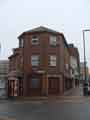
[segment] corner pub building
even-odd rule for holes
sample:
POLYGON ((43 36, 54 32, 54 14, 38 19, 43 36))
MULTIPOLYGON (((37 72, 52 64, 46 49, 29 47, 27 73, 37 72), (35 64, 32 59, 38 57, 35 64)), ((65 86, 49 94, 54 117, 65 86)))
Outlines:
POLYGON ((69 65, 70 65, 69 60, 68 61, 66 66, 65 63, 65 47, 68 53, 68 45, 66 40, 63 34, 48 28, 40 26, 40 27, 35 28, 28 31, 24 32, 18 37, 19 41, 19 47, 14 49, 13 48, 13 53, 9 58, 9 63, 10 67, 8 77, 8 95, 11 96, 39 96, 58 95, 63 95, 65 91, 66 91, 72 87, 71 85, 72 81, 71 81, 69 65))

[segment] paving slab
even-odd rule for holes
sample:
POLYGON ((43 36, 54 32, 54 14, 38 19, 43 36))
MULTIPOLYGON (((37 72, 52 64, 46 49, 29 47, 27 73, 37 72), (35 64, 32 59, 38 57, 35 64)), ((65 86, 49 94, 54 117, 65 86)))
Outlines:
POLYGON ((17 120, 14 118, 7 117, 1 116, 0 116, 0 120, 17 120))

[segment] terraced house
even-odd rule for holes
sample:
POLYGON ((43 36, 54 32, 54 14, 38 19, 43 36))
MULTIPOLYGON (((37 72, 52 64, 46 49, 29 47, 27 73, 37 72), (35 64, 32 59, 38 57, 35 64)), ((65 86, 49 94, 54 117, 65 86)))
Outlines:
POLYGON ((13 52, 13 56, 12 54, 9 58, 10 64, 10 68, 8 78, 8 91, 9 91, 8 95, 11 96, 39 96, 58 95, 63 95, 65 91, 66 91, 72 87, 71 83, 72 80, 70 74, 70 57, 68 45, 66 40, 63 34, 59 32, 55 31, 45 27, 40 26, 40 27, 24 32, 18 37, 19 41, 19 47, 14 49, 13 52))

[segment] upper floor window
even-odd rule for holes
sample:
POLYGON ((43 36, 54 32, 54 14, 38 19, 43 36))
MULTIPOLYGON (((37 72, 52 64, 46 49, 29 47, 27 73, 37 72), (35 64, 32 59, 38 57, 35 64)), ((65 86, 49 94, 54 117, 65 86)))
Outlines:
POLYGON ((31 43, 32 41, 32 45, 38 45, 39 44, 39 40, 38 36, 34 35, 32 37, 31 43))
POLYGON ((34 66, 38 66, 39 64, 39 56, 37 55, 32 55, 31 58, 31 65, 34 66))
POLYGON ((20 47, 23 47, 24 45, 24 39, 22 37, 20 40, 20 47))
POLYGON ((69 65, 67 64, 65 64, 65 69, 68 70, 69 70, 69 65))
POLYGON ((51 57, 50 55, 50 66, 56 66, 56 55, 52 55, 51 57))
POLYGON ((56 46, 56 36, 52 35, 50 37, 50 45, 52 45, 56 46))

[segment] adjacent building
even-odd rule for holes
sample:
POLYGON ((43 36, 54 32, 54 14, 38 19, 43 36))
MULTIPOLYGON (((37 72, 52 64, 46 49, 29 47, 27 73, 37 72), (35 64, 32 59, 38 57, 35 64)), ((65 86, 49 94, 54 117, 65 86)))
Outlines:
POLYGON ((23 49, 21 48, 15 48, 13 49, 13 53, 9 58, 9 66, 8 81, 8 95, 9 97, 16 96, 22 96, 23 94, 23 85, 22 87, 24 77, 23 76, 23 54, 22 56, 23 49))
POLYGON ((7 60, 0 60, 0 99, 3 98, 7 98, 8 94, 8 87, 7 89, 8 83, 8 78, 7 78, 9 67, 9 61, 7 60))
POLYGON ((64 71, 63 69, 64 76, 64 80, 63 78, 64 84, 64 92, 65 92, 70 89, 72 88, 72 80, 70 74, 70 56, 68 44, 64 44, 64 50, 63 48, 64 54, 63 52, 64 64, 64 71))
POLYGON ((72 87, 75 87, 79 85, 80 79, 80 59, 78 49, 72 44, 67 45, 69 46, 70 62, 70 72, 72 80, 72 87))
POLYGON ((10 67, 8 77, 8 90, 9 96, 34 96, 32 95, 39 96, 58 95, 63 95, 65 91, 71 88, 72 88, 72 81, 70 71, 70 52, 68 44, 63 34, 61 33, 45 27, 40 27, 36 28, 22 33, 18 38, 19 40, 19 47, 14 49, 13 52, 13 53, 9 58, 9 63, 10 67))
MULTIPOLYGON (((85 76, 84 78, 85 74, 84 62, 81 62, 80 65, 80 80, 82 84, 85 80, 85 76)), ((90 74, 89 73, 89 69, 87 65, 86 67, 86 75, 87 81, 88 81, 90 74)))

